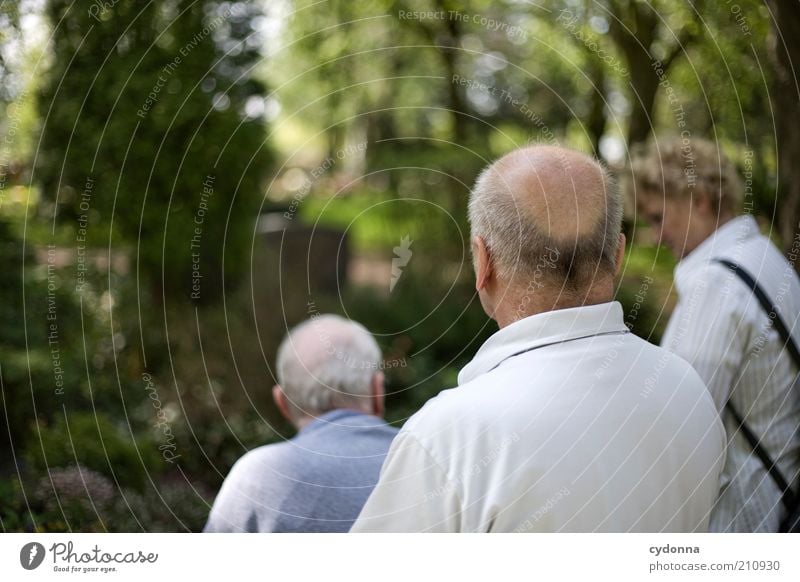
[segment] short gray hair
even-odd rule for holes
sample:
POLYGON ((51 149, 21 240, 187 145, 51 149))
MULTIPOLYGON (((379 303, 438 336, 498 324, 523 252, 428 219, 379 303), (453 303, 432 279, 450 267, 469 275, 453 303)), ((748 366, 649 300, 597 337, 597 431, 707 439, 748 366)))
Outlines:
POLYGON ((569 290, 576 290, 590 284, 598 269, 614 273, 622 222, 623 204, 615 181, 604 165, 596 162, 602 174, 605 204, 601 219, 590 233, 570 240, 560 239, 540 230, 516 201, 516 195, 499 175, 492 164, 480 174, 470 195, 469 216, 472 237, 479 236, 484 239, 500 274, 509 281, 521 279, 532 281, 540 277, 562 284, 569 290), (543 263, 549 267, 543 270, 543 263))
POLYGON ((276 363, 278 383, 287 397, 291 411, 295 417, 320 414, 336 408, 352 406, 360 407, 371 394, 372 378, 378 370, 381 360, 381 351, 373 336, 362 325, 335 315, 317 315, 293 328, 283 340, 278 350, 276 363))

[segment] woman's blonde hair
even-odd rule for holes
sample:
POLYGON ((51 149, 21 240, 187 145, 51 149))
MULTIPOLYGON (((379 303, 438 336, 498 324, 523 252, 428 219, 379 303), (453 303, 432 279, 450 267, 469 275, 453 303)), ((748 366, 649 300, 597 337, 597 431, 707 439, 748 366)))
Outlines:
POLYGON ((741 207, 743 195, 743 183, 734 165, 721 150, 718 144, 701 138, 679 137, 671 137, 655 140, 632 153, 631 170, 633 180, 631 196, 636 196, 653 192, 661 194, 666 198, 691 197, 701 192, 708 196, 714 207, 721 214, 737 214, 741 207))

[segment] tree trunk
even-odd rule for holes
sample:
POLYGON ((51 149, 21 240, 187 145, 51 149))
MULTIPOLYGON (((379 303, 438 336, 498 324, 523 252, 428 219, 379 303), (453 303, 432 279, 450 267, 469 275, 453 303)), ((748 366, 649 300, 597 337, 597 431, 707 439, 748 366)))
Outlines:
POLYGON ((657 75, 652 66, 652 62, 648 54, 642 51, 628 55, 631 89, 631 112, 629 120, 628 137, 628 147, 647 140, 652 130, 652 117, 659 80, 657 75))
MULTIPOLYGON (((797 128, 800 118, 800 80, 795 72, 796 67, 800 67, 800 9, 796 0, 767 0, 772 12, 774 37, 771 49, 774 70, 773 93, 775 100, 778 170, 778 203, 781 210, 778 214, 778 229, 784 250, 797 249, 796 237, 800 237, 800 162, 800 133, 797 128)), ((800 259, 794 263, 794 268, 800 272, 800 259)))
POLYGON ((590 61, 588 74, 593 86, 590 106, 588 116, 586 123, 587 129, 592 145, 594 155, 600 158, 600 141, 605 131, 606 123, 606 111, 605 72, 604 65, 596 60, 590 61))

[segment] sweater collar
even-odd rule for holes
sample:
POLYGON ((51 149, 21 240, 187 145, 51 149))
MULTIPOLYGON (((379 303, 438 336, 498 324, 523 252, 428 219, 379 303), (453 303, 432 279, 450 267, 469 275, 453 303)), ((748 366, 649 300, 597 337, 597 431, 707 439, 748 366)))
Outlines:
POLYGON ((364 413, 356 410, 340 408, 326 412, 315 417, 313 421, 304 426, 298 433, 305 435, 329 427, 348 427, 350 428, 374 426, 384 424, 383 420, 375 416, 364 413))

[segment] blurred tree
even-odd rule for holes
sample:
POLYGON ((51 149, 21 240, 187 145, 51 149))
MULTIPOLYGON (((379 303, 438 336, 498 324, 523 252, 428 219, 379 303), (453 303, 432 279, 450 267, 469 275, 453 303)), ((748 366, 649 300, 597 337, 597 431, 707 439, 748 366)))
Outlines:
MULTIPOLYGON (((777 214, 778 228, 785 250, 789 251, 796 242, 795 237, 800 236, 800 166, 797 162, 800 158, 800 135, 797 130, 797 123, 800 118, 800 81, 797 70, 800 65, 800 7, 797 2, 790 0, 768 0, 774 31, 771 50, 772 63, 775 70, 773 92, 776 102, 773 108, 776 120, 779 181, 778 195, 781 202, 781 212, 777 214)), ((794 267, 800 273, 800 261, 794 261, 794 267)))
MULTIPOLYGON (((430 46, 436 47, 439 56, 441 60, 441 68, 448 82, 444 105, 451 117, 451 138, 457 143, 465 143, 467 134, 466 127, 471 124, 469 118, 463 115, 468 109, 459 89, 459 85, 452 81, 457 77, 460 70, 458 66, 458 53, 462 48, 464 29, 462 21, 456 18, 446 18, 409 20, 404 18, 400 20, 401 23, 412 24, 425 38, 430 46)), ((435 0, 430 8, 440 13, 450 15, 460 9, 469 8, 461 3, 445 0, 435 0)), ((395 3, 394 9, 411 12, 408 3, 400 1, 395 3)))
POLYGON ((654 61, 658 60, 665 75, 678 57, 685 53, 687 48, 701 37, 699 24, 695 21, 696 11, 703 10, 704 0, 689 0, 684 4, 669 3, 669 11, 666 2, 644 2, 637 0, 605 0, 598 3, 601 12, 607 20, 610 36, 625 59, 630 77, 630 99, 631 109, 628 119, 627 142, 629 146, 646 140, 653 128, 652 113, 660 80, 659 75, 653 65, 654 61), (674 33, 665 17, 668 12, 679 13, 681 24, 674 33))
MULTIPOLYGON (((22 246, 8 222, 0 218, 0 262, 3 266, 4 273, 0 290, 0 405, 4 414, 0 415, 0 468, 12 462, 14 439, 22 434, 30 417, 28 405, 29 401, 25 398, 28 385, 28 365, 40 370, 45 369, 47 355, 40 345, 31 350, 27 350, 25 328, 20 324, 19 317, 23 310, 24 258, 21 251, 22 246)), ((26 258, 30 262, 33 254, 29 252, 26 258)))
MULTIPOLYGON (((592 106, 584 117, 590 142, 598 149, 603 136, 620 134, 618 127, 627 127, 623 144, 630 148, 647 139, 651 135, 680 134, 687 139, 702 137, 719 142, 722 149, 743 167, 748 151, 754 154, 746 169, 752 186, 752 212, 772 222, 783 224, 783 240, 797 224, 798 211, 788 195, 788 213, 777 213, 775 122, 773 115, 765 115, 773 106, 766 88, 772 83, 773 71, 764 64, 770 62, 767 39, 771 20, 763 0, 742 0, 736 3, 710 3, 693 0, 677 3, 609 0, 603 2, 563 3, 552 23, 570 33, 564 36, 575 46, 583 50, 583 70, 592 83, 592 106), (625 74, 619 75, 617 55, 624 66, 625 74)), ((793 132, 783 130, 787 143, 794 139, 793 132)), ((792 111, 793 102, 775 110, 792 111)), ((580 110, 580 96, 570 97, 580 110)), ((790 188, 795 181, 783 180, 783 187, 790 188)), ((786 99, 787 88, 776 93, 786 99)))
POLYGON ((27 63, 23 63, 25 52, 24 36, 20 24, 21 15, 19 11, 20 7, 17 3, 7 2, 0 2, 0 210, 1 212, 10 187, 19 179, 20 163, 26 157, 21 153, 29 154, 21 143, 25 141, 24 131, 26 125, 20 101, 25 92, 27 63))
POLYGON ((256 215, 268 156, 264 148, 264 84, 252 79, 248 71, 260 58, 261 37, 251 29, 259 13, 255 2, 172 0, 144 5, 130 0, 108 3, 50 0, 46 9, 54 29, 52 43, 54 62, 39 100, 45 116, 36 173, 58 222, 77 226, 77 233, 95 243, 122 242, 135 248, 137 270, 153 287, 155 297, 184 295, 206 302, 220 295, 223 276, 234 277, 242 270, 256 215))
POLYGON ((10 93, 13 89, 13 84, 10 80, 13 76, 13 71, 8 62, 10 54, 14 49, 18 48, 19 37, 20 33, 19 24, 19 8, 17 4, 12 2, 2 2, 0 5, 0 104, 4 104, 10 101, 14 96, 10 93))

